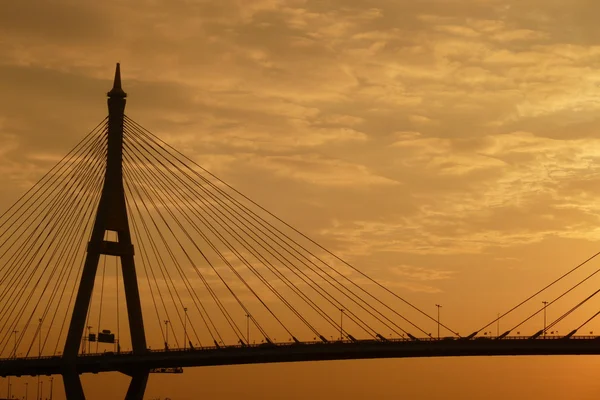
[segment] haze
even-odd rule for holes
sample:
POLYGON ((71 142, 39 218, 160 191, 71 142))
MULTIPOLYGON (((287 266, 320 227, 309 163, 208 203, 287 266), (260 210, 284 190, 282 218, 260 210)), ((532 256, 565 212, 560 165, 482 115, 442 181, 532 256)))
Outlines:
MULTIPOLYGON (((443 321, 462 334, 470 333, 599 250, 600 136, 599 128, 600 5, 592 0, 218 0, 3 1, 0 10, 0 209, 5 210, 106 115, 105 93, 110 89, 115 62, 121 62, 124 89, 128 92, 127 114, 239 190, 387 286, 433 314, 441 303, 443 321)), ((201 399, 504 399, 596 399, 600 394, 597 357, 524 357, 353 361, 186 369, 182 376, 151 376, 146 398, 201 399)), ((90 399, 119 398, 129 380, 118 374, 84 376, 90 399)), ((532 335, 542 324, 539 317, 521 330, 532 335)), ((558 324, 557 330, 566 334, 578 319, 558 324)), ((584 331, 600 333, 600 321, 591 321, 584 331)), ((580 314, 580 318, 597 310, 597 302, 580 314)), ((62 388, 55 382, 54 398, 61 399, 62 388)), ((1 379, 0 394, 4 395, 6 379, 1 379)), ((517 321, 501 321, 501 329, 517 321)))

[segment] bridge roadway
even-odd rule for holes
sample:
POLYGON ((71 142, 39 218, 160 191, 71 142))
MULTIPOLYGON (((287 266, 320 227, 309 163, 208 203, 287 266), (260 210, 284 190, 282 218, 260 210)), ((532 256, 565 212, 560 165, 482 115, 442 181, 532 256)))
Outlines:
MULTIPOLYGON (((490 356, 545 355, 600 355, 600 336, 574 336, 570 338, 555 336, 547 336, 534 339, 523 337, 506 337, 500 340, 488 337, 469 339, 426 339, 412 340, 406 339, 381 341, 367 340, 327 342, 261 344, 248 346, 227 346, 193 349, 150 350, 144 355, 135 355, 130 352, 79 355, 76 362, 76 369, 80 374, 118 371, 126 373, 140 369, 229 365, 309 361, 361 359, 431 357, 490 356)), ((0 376, 52 375, 61 373, 67 365, 61 356, 35 357, 0 359, 0 376)))

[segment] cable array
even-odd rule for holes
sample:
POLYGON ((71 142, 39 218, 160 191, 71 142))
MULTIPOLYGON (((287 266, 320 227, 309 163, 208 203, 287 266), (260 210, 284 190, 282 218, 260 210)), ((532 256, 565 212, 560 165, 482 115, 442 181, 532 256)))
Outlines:
MULTIPOLYGON (((600 251, 593 255, 557 278, 519 303, 500 315, 484 326, 467 337, 469 339, 474 337, 500 320, 529 304, 536 298, 539 298, 543 294, 552 296, 550 301, 543 301, 543 307, 536 307, 534 311, 528 314, 515 325, 497 337, 501 339, 509 335, 535 318, 543 314, 544 324, 540 329, 531 334, 531 338, 536 338, 541 336, 545 336, 548 332, 554 333, 553 329, 561 322, 578 310, 587 303, 599 293, 600 289, 594 291, 582 300, 577 302, 565 311, 559 311, 558 317, 553 317, 548 323, 546 320, 546 313, 549 307, 553 306, 562 301, 565 305, 565 300, 569 299, 568 295, 573 295, 576 289, 580 289, 585 290, 584 284, 587 283, 600 272, 600 268, 593 271, 577 281, 566 289, 558 289, 557 284, 563 282, 577 272, 582 272, 584 267, 587 266, 600 255, 600 251), (559 290, 556 294, 549 293, 551 288, 559 290)), ((586 319, 576 328, 565 334, 566 337, 570 337, 594 319, 600 312, 596 312, 590 317, 586 319)))
MULTIPOLYGON (((129 118, 125 116, 123 144, 123 181, 149 347, 166 349, 282 342, 380 340, 429 337, 437 320, 314 241, 185 156, 129 118)), ((8 210, 0 216, 0 339, 0 357, 13 357, 60 354, 64 341, 104 180, 107 146, 107 119, 97 126, 8 210)), ((95 327, 98 333, 116 329, 115 352, 131 345, 127 329, 122 331, 121 268, 118 257, 102 255, 88 312, 81 353, 91 352, 91 329, 95 327)), ((598 274, 599 268, 547 301, 497 338, 502 339, 544 311, 544 328, 531 336, 538 337, 573 315, 600 292, 596 290, 546 322, 546 309, 567 298, 598 274)), ((501 319, 521 308, 577 272, 597 257, 597 253, 513 307, 468 337, 472 338, 501 319)), ((599 315, 597 311, 566 336, 572 335, 599 315)), ((97 341, 93 352, 108 350, 97 341)), ((458 337, 458 333, 440 323, 449 332, 458 337)), ((104 240, 117 240, 110 233, 104 240)))
MULTIPOLYGON (((148 345, 152 348, 190 348, 238 344, 319 341, 323 342, 364 339, 381 340, 430 336, 435 319, 333 254, 180 153, 126 116, 124 123, 123 152, 123 179, 148 345)), ((62 351, 104 181, 108 131, 106 118, 6 212, 0 216, 0 326, 0 357, 55 355, 62 351)), ((118 256, 101 255, 80 352, 118 351, 132 346, 123 310, 121 268, 118 256), (116 335, 114 341, 99 341, 100 334, 116 335)), ((116 240, 116 233, 107 231, 105 240, 116 240)))
POLYGON ((77 285, 95 211, 101 191, 104 175, 107 119, 98 125, 28 191, 0 216, 0 322, 0 357, 7 357, 58 354, 64 340, 65 328, 70 314, 74 291, 77 285))
MULTIPOLYGON (((150 347, 167 349, 282 342, 379 340, 430 337, 435 323, 460 338, 456 332, 337 256, 188 158, 131 119, 125 116, 123 143, 123 180, 147 337, 150 347)), ((60 354, 64 341, 104 181, 108 132, 106 118, 98 125, 10 208, 0 216, 0 336, 0 357, 22 357, 60 354)), ((115 352, 131 345, 127 329, 122 331, 121 268, 118 257, 102 254, 87 317, 86 334, 82 341, 81 353, 91 352, 92 327, 99 333, 116 329, 115 352)), ((530 337, 537 338, 570 317, 580 318, 582 307, 590 302, 600 291, 596 290, 546 321, 546 310, 556 303, 572 298, 576 290, 583 290, 599 272, 599 268, 558 293, 497 338, 501 339, 544 312, 544 327, 530 337)), ((597 257, 599 252, 542 288, 466 338, 473 338, 495 323, 513 313, 575 274, 597 257)), ((565 336, 573 335, 600 314, 596 311, 565 336)), ((97 340, 93 352, 108 351, 97 340)), ((105 240, 116 240, 116 234, 108 232, 105 240)))
POLYGON ((131 119, 125 116, 123 170, 128 209, 137 262, 141 277, 140 286, 151 300, 145 306, 144 315, 152 315, 152 329, 159 333, 165 347, 177 347, 284 341, 320 341, 369 339, 410 338, 429 336, 436 320, 410 303, 343 261, 177 151, 131 119), (381 299, 382 293, 399 302, 393 305, 381 299))

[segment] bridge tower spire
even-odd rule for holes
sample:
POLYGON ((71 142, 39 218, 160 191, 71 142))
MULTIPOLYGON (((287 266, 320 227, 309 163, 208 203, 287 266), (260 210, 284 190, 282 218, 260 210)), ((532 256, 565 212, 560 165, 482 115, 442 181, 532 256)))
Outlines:
MULTIPOLYGON (((123 155, 123 138, 124 112, 127 96, 121 85, 120 66, 117 62, 113 87, 108 93, 108 140, 105 176, 103 188, 88 248, 63 354, 64 364, 63 379, 68 400, 84 400, 85 398, 77 370, 77 357, 81 343, 99 262, 101 255, 120 257, 131 339, 134 354, 144 354, 147 350, 140 298, 134 260, 134 251, 132 243, 126 207, 122 165, 123 155), (107 231, 116 233, 117 241, 108 241, 107 231)), ((145 391, 149 370, 125 372, 133 378, 125 399, 141 400, 145 391)))

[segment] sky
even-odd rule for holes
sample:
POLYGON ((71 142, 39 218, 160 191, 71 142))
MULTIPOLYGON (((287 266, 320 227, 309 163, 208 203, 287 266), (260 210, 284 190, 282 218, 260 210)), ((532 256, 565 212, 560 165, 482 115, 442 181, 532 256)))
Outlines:
MULTIPOLYGON (((105 93, 110 89, 116 61, 121 63, 124 90, 128 92, 127 115, 309 236, 433 315, 440 303, 443 321, 462 334, 472 332, 598 251, 600 210, 596 203, 600 178, 599 92, 600 38, 597 20, 598 4, 590 0, 186 0, 81 1, 3 0, 0 24, 0 209, 6 209, 106 115, 105 93)), ((592 373, 600 362, 594 357, 509 358, 360 361, 191 369, 176 377, 151 376, 147 395, 186 399, 208 397, 216 399, 345 398, 477 399, 598 398, 600 386, 592 373)), ((93 400, 125 389, 126 379, 113 374, 83 378, 93 400)), ((556 328, 565 333, 596 311, 598 302, 556 328)), ((592 321, 583 330, 600 332, 600 321, 592 321)), ((525 331, 534 333, 542 324, 538 317, 525 331)))

